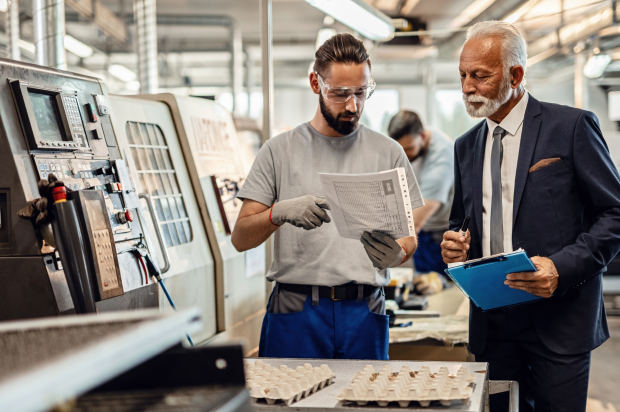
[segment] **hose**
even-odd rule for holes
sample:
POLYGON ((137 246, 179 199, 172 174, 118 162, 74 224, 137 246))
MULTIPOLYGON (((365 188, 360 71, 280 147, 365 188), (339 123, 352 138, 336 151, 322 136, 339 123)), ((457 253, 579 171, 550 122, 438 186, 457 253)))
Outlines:
MULTIPOLYGON (((132 247, 119 252, 119 254, 128 252, 133 254, 139 261, 145 272, 145 276, 146 284, 148 284, 148 277, 149 275, 155 278, 161 287, 171 307, 176 311, 176 307, 164 283, 158 268, 154 263, 150 255, 143 249, 139 249, 136 247, 132 247), (146 268, 144 263, 146 260, 146 268)), ((195 346, 189 334, 186 333, 186 337, 191 346, 195 346)))
MULTIPOLYGON (((149 254, 145 254, 144 257, 150 275, 156 278, 172 308, 176 311, 176 307, 164 283, 160 273, 149 254)), ((186 336, 191 346, 195 346, 190 336, 186 332, 186 336)))

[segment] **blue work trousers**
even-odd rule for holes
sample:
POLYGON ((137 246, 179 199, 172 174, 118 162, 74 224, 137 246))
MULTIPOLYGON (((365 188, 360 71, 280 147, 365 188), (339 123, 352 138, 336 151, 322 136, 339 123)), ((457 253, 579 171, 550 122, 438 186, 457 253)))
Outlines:
POLYGON ((262 325, 259 350, 259 357, 337 359, 355 359, 388 360, 389 324, 389 317, 370 310, 366 299, 334 301, 328 298, 319 298, 318 306, 312 305, 312 296, 307 296, 303 305, 303 310, 291 313, 269 313, 271 301, 277 291, 276 287, 270 296, 270 303, 262 325))
POLYGON ((415 268, 418 273, 426 273, 434 271, 444 276, 444 270, 448 267, 443 261, 441 253, 441 240, 442 233, 421 231, 418 235, 418 246, 416 252, 413 257, 415 268))

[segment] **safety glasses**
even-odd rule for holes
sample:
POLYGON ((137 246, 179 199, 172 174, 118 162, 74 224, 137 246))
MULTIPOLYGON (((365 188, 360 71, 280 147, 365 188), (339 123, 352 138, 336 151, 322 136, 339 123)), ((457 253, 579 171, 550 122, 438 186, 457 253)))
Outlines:
POLYGON ((336 86, 326 83, 325 81, 319 73, 315 72, 317 76, 322 96, 327 100, 334 103, 345 103, 353 97, 355 98, 356 102, 361 102, 371 97, 375 89, 376 85, 375 81, 370 77, 369 82, 367 86, 336 86))

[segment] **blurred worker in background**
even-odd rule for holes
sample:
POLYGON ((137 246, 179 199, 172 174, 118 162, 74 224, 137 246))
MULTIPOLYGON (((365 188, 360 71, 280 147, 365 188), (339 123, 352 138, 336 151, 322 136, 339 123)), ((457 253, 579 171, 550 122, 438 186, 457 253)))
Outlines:
POLYGON ((418 248, 413 259, 416 271, 421 274, 413 279, 417 290, 425 295, 440 292, 448 282, 444 270, 447 266, 443 261, 440 245, 445 231, 449 229, 449 217, 452 204, 454 180, 454 156, 453 141, 438 129, 424 128, 419 116, 414 111, 402 110, 391 119, 388 128, 388 134, 402 146, 411 164, 419 185, 425 205, 413 211, 413 217, 418 237, 418 248))
POLYGON ((267 141, 260 150, 238 198, 244 200, 231 240, 238 251, 244 251, 260 245, 274 232, 274 259, 266 277, 276 283, 269 302, 261 333, 259 357, 388 359, 388 318, 385 314, 385 299, 382 287, 390 282, 388 268, 398 266, 413 255, 417 245, 415 235, 396 240, 384 234, 365 232, 360 241, 340 237, 327 212, 329 207, 324 198, 318 173, 373 173, 401 167, 405 169, 409 186, 412 209, 423 205, 419 189, 410 165, 401 147, 388 137, 371 130, 358 123, 366 100, 371 96, 375 86, 371 76, 371 64, 363 43, 349 34, 338 34, 329 39, 317 50, 314 68, 309 78, 312 91, 319 96, 316 114, 312 120, 267 141))
MULTIPOLYGON (((505 22, 485 21, 470 27, 460 57, 459 69, 466 110, 472 117, 487 118, 455 141, 455 189, 450 221, 451 231, 445 232, 442 250, 446 263, 458 262, 497 254, 524 248, 538 271, 507 274, 504 285, 544 298, 527 304, 501 308, 485 312, 472 303, 470 313, 469 348, 478 361, 489 362, 490 380, 518 380, 521 412, 583 412, 586 408, 591 351, 610 337, 602 297, 602 274, 620 249, 620 176, 611 158, 596 116, 588 111, 538 101, 524 89, 524 78, 527 65, 526 40, 517 28, 505 22), (456 232, 468 214, 471 219, 466 237, 456 232)), ((505 393, 491 396, 491 411, 508 411, 508 399, 505 393)))

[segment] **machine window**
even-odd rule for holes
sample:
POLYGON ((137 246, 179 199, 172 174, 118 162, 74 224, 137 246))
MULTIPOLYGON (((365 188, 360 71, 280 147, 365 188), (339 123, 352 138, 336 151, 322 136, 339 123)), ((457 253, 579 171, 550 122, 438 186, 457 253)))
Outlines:
POLYGON ((39 93, 29 92, 30 100, 31 100, 36 121, 42 140, 47 141, 60 141, 64 140, 61 133, 57 104, 54 96, 39 93))
POLYGON ((141 184, 145 191, 150 194, 154 202, 158 221, 162 229, 166 245, 170 247, 190 242, 192 238, 192 233, 183 198, 180 192, 175 170, 172 164, 166 140, 160 127, 154 124, 129 121, 126 127, 129 144, 137 169, 141 184))

